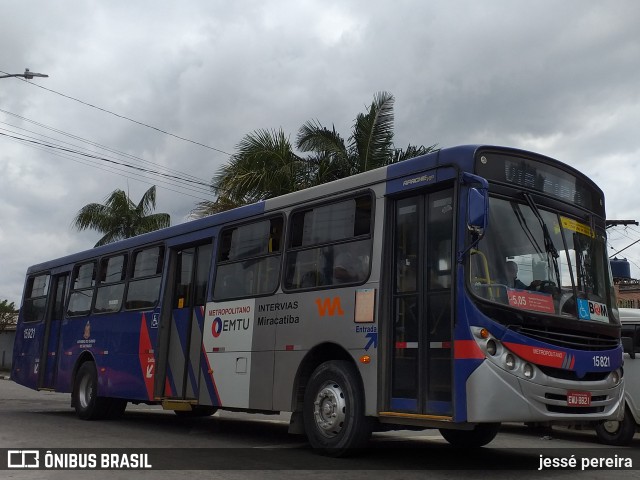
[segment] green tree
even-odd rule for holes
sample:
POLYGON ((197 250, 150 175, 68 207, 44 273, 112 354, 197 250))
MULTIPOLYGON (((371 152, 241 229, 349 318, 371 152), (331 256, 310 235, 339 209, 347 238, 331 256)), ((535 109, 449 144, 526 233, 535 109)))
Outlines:
POLYGON ((318 120, 306 122, 299 130, 296 145, 301 151, 314 154, 310 158, 320 167, 323 174, 317 177, 319 183, 360 173, 437 150, 436 145, 415 147, 410 144, 406 149, 396 148, 393 143, 394 105, 395 100, 392 94, 385 92, 378 92, 366 112, 358 114, 354 122, 351 135, 346 142, 336 131, 334 126, 331 130, 321 125, 318 120))
POLYGON ((93 203, 84 206, 78 213, 72 224, 79 230, 92 229, 104 234, 102 238, 96 243, 96 247, 170 226, 170 216, 166 213, 152 213, 156 205, 156 187, 153 186, 146 191, 137 205, 129 198, 127 193, 119 189, 114 190, 106 199, 105 204, 93 203))
POLYGON ((212 179, 212 188, 218 199, 212 202, 200 202, 192 212, 193 217, 201 217, 231 208, 299 190, 342 178, 437 150, 436 145, 415 147, 410 145, 405 149, 396 148, 393 143, 394 96, 386 92, 378 92, 365 113, 357 114, 350 137, 345 141, 334 127, 328 129, 316 120, 307 121, 299 130, 295 146, 299 151, 308 154, 304 158, 296 154, 289 139, 281 129, 276 131, 260 130, 246 135, 237 146, 237 151, 212 179))
POLYGON ((16 323, 17 319, 17 313, 14 302, 9 303, 7 299, 0 301, 0 332, 4 331, 8 326, 16 323))

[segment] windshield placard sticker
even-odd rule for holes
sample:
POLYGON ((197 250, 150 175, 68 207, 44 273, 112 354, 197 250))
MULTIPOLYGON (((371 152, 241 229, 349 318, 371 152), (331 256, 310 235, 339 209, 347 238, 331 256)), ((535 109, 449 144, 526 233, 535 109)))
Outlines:
POLYGON ((548 313, 555 313, 555 309, 552 295, 532 292, 516 289, 506 288, 510 306, 520 309, 548 313))
POLYGON ((561 217, 562 227, 565 229, 570 230, 583 235, 593 238, 595 237, 595 232, 593 232, 591 228, 587 225, 570 218, 565 217, 561 217))
POLYGON ((606 304, 595 302, 585 299, 577 299, 579 319, 590 320, 604 322, 609 322, 608 311, 606 304))

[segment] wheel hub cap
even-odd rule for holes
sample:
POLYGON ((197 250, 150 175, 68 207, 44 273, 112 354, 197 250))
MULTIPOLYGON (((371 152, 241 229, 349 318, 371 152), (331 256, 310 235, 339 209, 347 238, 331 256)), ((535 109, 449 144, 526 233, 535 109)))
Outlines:
POLYGON ((325 436, 331 438, 339 434, 343 427, 345 419, 346 405, 344 393, 338 384, 334 382, 327 382, 320 389, 316 397, 314 404, 314 418, 319 431, 325 436))
POLYGON ((93 387, 92 383, 88 377, 84 377, 81 381, 79 388, 79 400, 82 407, 86 408, 90 405, 93 394, 93 387))
POLYGON ((611 434, 615 434, 619 429, 620 425, 618 421, 605 421, 603 425, 604 429, 609 433, 611 434))

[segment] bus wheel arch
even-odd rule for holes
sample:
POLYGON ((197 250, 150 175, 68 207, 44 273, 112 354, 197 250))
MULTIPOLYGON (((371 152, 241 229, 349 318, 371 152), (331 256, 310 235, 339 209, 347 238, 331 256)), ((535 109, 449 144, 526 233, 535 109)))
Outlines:
POLYGON ((89 362, 93 363, 95 366, 95 360, 93 356, 89 352, 85 351, 79 357, 76 361, 72 371, 71 380, 71 407, 75 407, 76 394, 75 390, 76 386, 76 381, 79 369, 81 368, 84 363, 89 362))
POLYGON ((98 375, 95 363, 94 361, 85 361, 80 363, 74 376, 73 390, 72 395, 72 404, 75 408, 76 414, 81 420, 96 420, 104 418, 108 415, 110 408, 110 403, 109 399, 98 395, 98 375))
POLYGON ((310 353, 301 364, 296 384, 296 407, 304 425, 304 431, 312 447, 329 456, 346 456, 365 446, 369 439, 373 423, 372 419, 365 416, 365 400, 363 382, 359 371, 351 356, 342 348, 332 344, 327 344, 310 353))
POLYGON ((311 376, 318 366, 327 361, 335 360, 354 361, 345 349, 334 343, 323 343, 312 348, 305 356, 300 364, 296 373, 293 390, 292 407, 292 412, 302 412, 304 403, 305 390, 311 376))
POLYGON ((638 427, 628 406, 625 406, 624 418, 620 421, 604 421, 598 422, 595 426, 596 434, 600 442, 607 445, 622 446, 629 445, 632 441, 638 427))

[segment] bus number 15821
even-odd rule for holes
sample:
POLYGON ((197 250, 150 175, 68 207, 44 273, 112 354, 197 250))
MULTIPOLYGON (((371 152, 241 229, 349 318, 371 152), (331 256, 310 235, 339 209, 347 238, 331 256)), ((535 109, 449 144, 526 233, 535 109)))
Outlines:
POLYGON ((610 357, 608 356, 593 356, 593 366, 596 367, 609 367, 611 366, 610 357))

